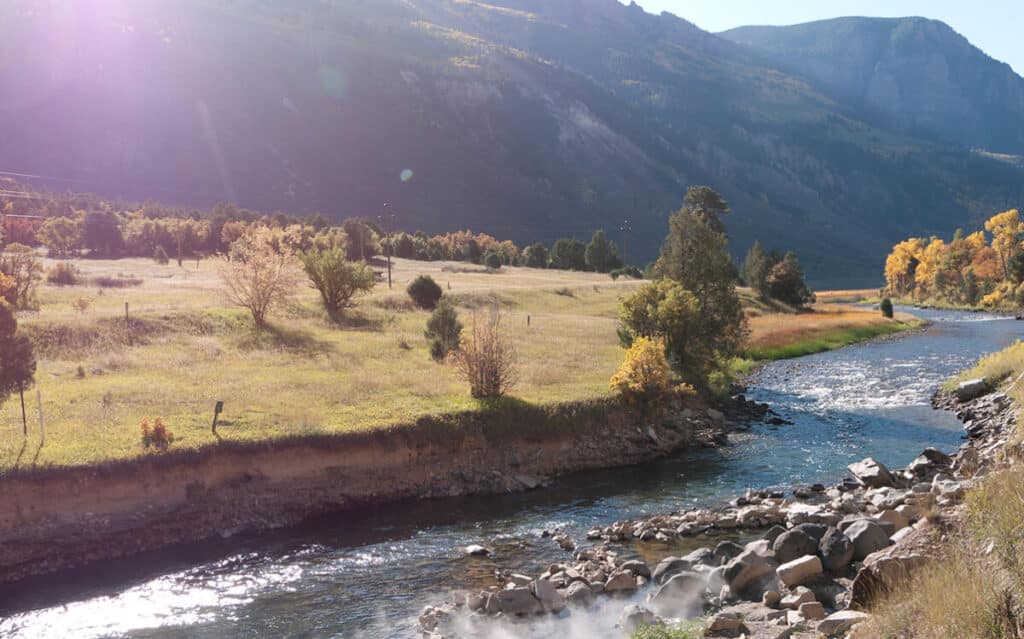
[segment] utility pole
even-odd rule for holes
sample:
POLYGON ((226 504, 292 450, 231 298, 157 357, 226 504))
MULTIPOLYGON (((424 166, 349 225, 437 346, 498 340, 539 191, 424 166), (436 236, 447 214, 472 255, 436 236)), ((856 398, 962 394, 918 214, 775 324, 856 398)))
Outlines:
POLYGON ((632 228, 629 220, 624 220, 623 225, 620 229, 622 236, 622 261, 624 266, 628 266, 627 251, 627 241, 629 236, 632 232, 632 228))
POLYGON ((394 227, 396 216, 389 207, 388 203, 385 202, 382 214, 378 218, 380 224, 385 230, 386 243, 385 247, 386 249, 388 280, 389 291, 392 287, 391 239, 390 241, 391 229, 394 227))

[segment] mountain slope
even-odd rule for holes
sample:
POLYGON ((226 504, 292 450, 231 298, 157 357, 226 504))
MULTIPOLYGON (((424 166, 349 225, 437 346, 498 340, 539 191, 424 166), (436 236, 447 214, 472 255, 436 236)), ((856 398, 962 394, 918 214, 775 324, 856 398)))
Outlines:
POLYGON ((902 130, 935 137, 956 144, 1010 154, 1024 154, 1024 80, 1007 65, 989 57, 946 24, 923 18, 880 19, 849 17, 783 27, 747 26, 724 32, 720 36, 763 52, 785 69, 806 76, 847 103, 881 116, 883 122, 902 130))
POLYGON ((209 0, 90 3, 89 9, 38 0, 20 0, 0 7, 6 35, 0 41, 0 169, 59 177, 54 186, 198 206, 229 199, 254 209, 375 216, 388 200, 404 229, 438 231, 469 227, 523 242, 608 229, 615 240, 624 218, 631 221, 630 261, 652 259, 688 184, 711 184, 729 198, 735 212, 728 224, 737 255, 755 240, 801 253, 815 284, 843 286, 877 283, 881 261, 892 242, 912 234, 948 233, 1021 199, 1024 172, 1013 158, 963 150, 939 137, 893 130, 838 98, 831 88, 784 68, 762 51, 721 39, 671 15, 653 16, 611 0, 347 0, 321 1, 209 0))

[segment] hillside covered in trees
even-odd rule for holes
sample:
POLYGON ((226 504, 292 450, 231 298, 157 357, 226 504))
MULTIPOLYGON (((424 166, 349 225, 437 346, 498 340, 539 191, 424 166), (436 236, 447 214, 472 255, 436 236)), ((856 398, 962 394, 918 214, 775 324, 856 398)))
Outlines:
MULTIPOLYGON (((993 148, 991 134, 968 129, 957 139, 849 98, 816 75, 759 47, 707 33, 678 17, 652 15, 614 0, 397 0, 277 3, 264 0, 66 3, 20 0, 1 6, 0 79, 6 89, 0 103, 0 168, 56 188, 208 208, 222 201, 257 210, 374 219, 389 201, 400 228, 434 233, 469 227, 521 243, 571 237, 585 241, 595 228, 605 228, 616 242, 628 218, 632 263, 654 260, 667 220, 690 184, 711 184, 723 193, 737 213, 728 221, 732 251, 741 256, 757 237, 790 236, 818 286, 876 283, 876 264, 896 238, 919 233, 945 234, 980 221, 981 212, 1009 208, 1020 198, 1024 175, 1017 146, 993 148)), ((949 68, 996 78, 1012 87, 1019 77, 953 37, 923 40, 927 55, 895 48, 888 54, 907 71, 892 78, 899 87, 927 59, 942 59, 949 68)), ((977 91, 969 108, 988 117, 985 100, 1002 104, 1001 131, 1017 131, 1024 113, 1017 102, 977 91)), ((961 107, 938 95, 929 108, 955 116, 961 107)), ((899 27, 911 39, 933 27, 910 21, 899 27)), ((839 43, 841 34, 808 26, 839 43)), ((904 101, 900 113, 913 113, 915 102, 904 101)))

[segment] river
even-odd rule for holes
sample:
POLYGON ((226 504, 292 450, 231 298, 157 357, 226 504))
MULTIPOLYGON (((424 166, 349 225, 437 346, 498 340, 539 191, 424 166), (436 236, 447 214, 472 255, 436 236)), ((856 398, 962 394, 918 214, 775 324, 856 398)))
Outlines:
MULTIPOLYGON (((768 403, 793 425, 757 425, 731 436, 729 447, 691 451, 640 466, 580 474, 560 479, 553 488, 521 494, 402 503, 341 515, 271 535, 231 539, 178 548, 44 578, 32 579, 0 591, 0 636, 13 638, 58 637, 206 638, 263 637, 412 637, 417 615, 425 604, 438 602, 454 591, 491 586, 495 568, 507 568, 537 574, 550 562, 568 558, 553 541, 539 537, 542 531, 560 528, 581 541, 587 528, 624 518, 720 503, 752 487, 785 487, 798 483, 838 481, 848 463, 871 455, 894 467, 907 463, 928 445, 951 451, 961 443, 962 428, 952 415, 931 410, 928 400, 939 382, 972 364, 981 355, 1008 346, 1024 332, 1024 323, 984 314, 914 310, 933 324, 925 331, 765 366, 750 381, 749 397, 768 403), (497 552, 488 559, 466 558, 461 549, 472 542, 493 546, 497 552)), ((534 636, 595 636, 591 619, 544 623, 520 632, 534 636)), ((669 552, 686 551, 686 541, 673 548, 641 543, 627 550, 653 561, 669 552)))

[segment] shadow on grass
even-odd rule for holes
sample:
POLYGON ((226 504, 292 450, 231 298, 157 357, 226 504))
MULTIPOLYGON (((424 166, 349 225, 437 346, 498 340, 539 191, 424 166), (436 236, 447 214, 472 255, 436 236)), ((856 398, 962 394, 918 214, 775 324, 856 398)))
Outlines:
POLYGON ((329 342, 317 339, 315 335, 307 331, 270 325, 266 325, 261 328, 252 328, 241 337, 238 345, 241 350, 269 350, 278 349, 310 355, 325 353, 333 350, 334 346, 329 342))
POLYGON ((349 310, 337 313, 330 316, 331 323, 338 328, 371 332, 379 332, 383 331, 385 324, 384 320, 370 318, 359 312, 349 310))

